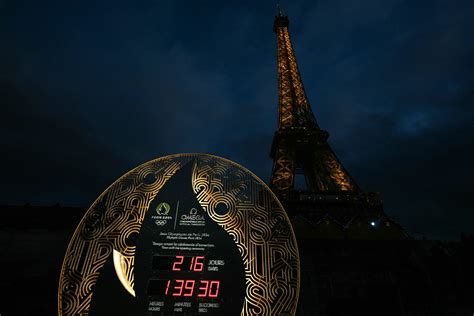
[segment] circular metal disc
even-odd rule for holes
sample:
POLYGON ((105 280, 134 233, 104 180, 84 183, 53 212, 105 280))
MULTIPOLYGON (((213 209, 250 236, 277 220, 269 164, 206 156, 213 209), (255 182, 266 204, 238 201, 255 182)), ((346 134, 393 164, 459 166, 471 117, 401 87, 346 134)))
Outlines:
MULTIPOLYGON (((289 220, 282 206, 265 183, 248 170, 229 160, 206 154, 182 154, 168 156, 150 161, 132 170, 120 178, 102 193, 88 210, 79 224, 70 242, 64 259, 60 277, 58 296, 58 315, 99 314, 102 306, 110 306, 106 299, 115 300, 113 304, 132 306, 143 312, 150 311, 149 281, 156 273, 151 265, 152 257, 176 255, 193 256, 200 252, 215 258, 225 258, 225 266, 219 266, 219 260, 210 261, 200 276, 215 275, 222 279, 222 296, 214 309, 210 308, 205 314, 254 315, 295 315, 299 289, 299 256, 295 237, 289 220)), ((196 313, 212 305, 192 303, 196 313)), ((173 314, 156 303, 160 315, 173 314)))

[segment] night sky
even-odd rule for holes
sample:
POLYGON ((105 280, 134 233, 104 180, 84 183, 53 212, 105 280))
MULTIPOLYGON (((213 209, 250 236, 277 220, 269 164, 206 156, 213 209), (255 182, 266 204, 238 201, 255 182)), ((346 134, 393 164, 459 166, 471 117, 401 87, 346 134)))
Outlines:
MULTIPOLYGON (((272 26, 276 10, 274 1, 42 1, 0 0, 0 133, 2 174, 0 204, 13 204, 89 206, 102 191, 125 172, 142 163, 164 155, 183 152, 206 152, 228 158, 242 164, 268 182, 271 170, 269 151, 277 117, 276 41, 272 26)), ((442 239, 458 239, 461 232, 474 234, 474 148, 474 1, 470 0, 366 0, 282 1, 283 12, 290 17, 290 30, 305 88, 319 125, 330 132, 329 142, 344 165, 363 189, 382 192, 386 212, 415 236, 442 239)))

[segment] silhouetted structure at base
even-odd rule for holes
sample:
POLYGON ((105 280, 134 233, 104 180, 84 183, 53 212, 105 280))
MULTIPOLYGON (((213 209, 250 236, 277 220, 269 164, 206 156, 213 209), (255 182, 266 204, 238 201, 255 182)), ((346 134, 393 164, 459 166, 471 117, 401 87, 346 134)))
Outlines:
MULTIPOLYGON (((301 244, 301 253, 305 255, 302 264, 302 278, 299 309, 299 315, 424 315, 457 315, 471 315, 474 308, 474 235, 464 237, 458 242, 422 241, 411 240, 407 241, 321 240, 301 244), (422 280, 429 279, 428 288, 420 287, 420 274, 422 280), (424 307, 420 302, 432 302, 424 307)), ((0 281, 3 295, 0 301, 0 314, 5 315, 55 315, 57 311, 57 295, 60 269, 65 251, 76 226, 85 212, 86 208, 22 206, 0 206, 0 267, 3 271, 0 281)))
POLYGON ((5 316, 12 315, 57 315, 57 307, 59 276, 64 255, 75 228, 85 213, 85 208, 62 207, 58 205, 46 207, 23 205, 25 206, 0 206, 0 269, 3 273, 0 277, 0 287, 2 291, 2 297, 0 301, 0 314, 5 316))

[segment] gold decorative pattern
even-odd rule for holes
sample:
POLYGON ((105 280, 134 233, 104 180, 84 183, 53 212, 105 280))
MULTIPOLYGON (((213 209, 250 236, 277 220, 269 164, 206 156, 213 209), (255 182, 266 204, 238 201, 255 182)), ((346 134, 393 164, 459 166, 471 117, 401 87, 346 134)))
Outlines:
POLYGON ((242 257, 245 268, 246 282, 246 295, 241 315, 278 315, 282 313, 295 314, 298 299, 299 281, 299 259, 295 236, 285 212, 275 196, 264 183, 249 171, 230 161, 210 155, 198 154, 184 154, 164 157, 146 163, 134 169, 116 181, 96 200, 86 213, 76 230, 67 249, 60 276, 58 300, 58 315, 88 315, 93 293, 93 288, 107 259, 115 253, 115 266, 120 280, 129 293, 133 295, 133 260, 136 248, 128 241, 134 233, 139 233, 142 222, 151 202, 166 182, 185 164, 194 158, 193 188, 199 202, 212 219, 222 227, 234 239, 242 257), (219 215, 214 211, 216 206, 223 202, 230 210, 224 215, 219 215))
POLYGON ((118 278, 121 283, 124 287, 132 296, 136 296, 134 289, 134 256, 125 256, 120 253, 114 249, 113 252, 113 257, 114 267, 118 278))
POLYGON ((125 257, 134 257, 135 246, 127 245, 127 238, 134 233, 138 233, 146 211, 156 194, 166 182, 190 158, 186 157, 177 157, 173 158, 169 156, 149 162, 134 169, 113 183, 93 204, 86 213, 77 228, 70 242, 64 259, 60 277, 58 296, 58 315, 67 315, 88 314, 93 292, 92 288, 98 280, 100 270, 114 250, 118 251, 125 257), (144 184, 145 176, 154 175, 155 179, 151 184, 144 184))
POLYGON ((279 315, 283 313, 295 314, 299 285, 299 267, 297 247, 293 232, 286 214, 281 205, 269 189, 249 171, 245 172, 241 167, 229 161, 212 159, 206 157, 199 160, 193 176, 193 187, 199 202, 208 215, 225 229, 234 239, 244 260, 245 270, 247 281, 247 292, 242 315, 279 315), (222 216, 215 212, 215 208, 220 202, 228 206, 229 212, 222 216))

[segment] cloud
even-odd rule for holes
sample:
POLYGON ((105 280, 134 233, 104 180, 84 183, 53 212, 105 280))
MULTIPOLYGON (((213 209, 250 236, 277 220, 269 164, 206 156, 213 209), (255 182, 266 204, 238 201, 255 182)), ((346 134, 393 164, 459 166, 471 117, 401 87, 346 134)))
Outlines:
POLYGON ((2 203, 51 203, 56 202, 78 204, 82 199, 90 200, 91 195, 97 195, 99 189, 105 185, 109 174, 123 167, 123 162, 106 147, 96 142, 88 132, 88 125, 79 117, 69 117, 59 118, 42 110, 48 100, 38 91, 28 90, 28 97, 13 84, 3 81, 0 85, 0 100, 2 100, 1 139, 1 145, 4 150, 2 157, 2 165, 6 166, 2 178, 2 203), (60 196, 62 201, 57 201, 60 196))
MULTIPOLYGON (((9 168, 4 174, 2 202, 89 205, 111 182, 136 165, 163 155, 180 152, 210 152, 237 161, 267 181, 272 167, 268 154, 277 118, 276 45, 272 27, 274 12, 267 4, 242 1, 197 3, 169 1, 149 1, 136 5, 119 1, 101 3, 94 6, 79 4, 73 7, 60 2, 27 3, 10 2, 2 11, 0 34, 5 40, 0 56, 0 100, 2 107, 1 143, 7 154, 0 161, 9 168)), ((474 8, 472 1, 442 2, 394 1, 306 1, 284 4, 283 8, 290 18, 290 30, 306 91, 320 126, 330 132, 330 143, 345 166, 363 188, 382 192, 388 214, 394 216, 411 231, 435 237, 454 238, 462 231, 469 231, 473 218, 470 180, 473 175, 473 103, 474 43, 472 39, 474 8)))

